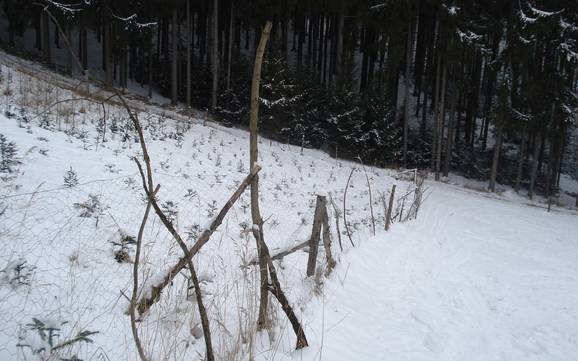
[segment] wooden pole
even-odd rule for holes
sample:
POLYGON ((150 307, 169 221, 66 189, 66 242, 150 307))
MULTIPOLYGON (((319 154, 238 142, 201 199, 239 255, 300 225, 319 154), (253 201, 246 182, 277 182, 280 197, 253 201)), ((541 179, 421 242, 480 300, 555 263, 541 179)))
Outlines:
POLYGON ((391 221, 391 217, 393 205, 394 200, 395 196, 396 185, 394 184, 392 188, 389 201, 389 205, 387 211, 385 223, 385 230, 388 231, 390 227, 391 221))
POLYGON ((318 195, 317 197, 313 223, 312 232, 309 242, 310 249, 309 250, 309 254, 307 266, 307 276, 310 277, 315 274, 316 262, 318 251, 318 247, 320 240, 323 217, 323 213, 326 206, 326 197, 318 195))
MULTIPOLYGON (((251 212, 253 225, 259 226, 259 236, 260 242, 256 238, 260 269, 260 303, 257 324, 257 329, 263 329, 268 327, 267 317, 268 289, 267 261, 264 257, 261 244, 266 244, 264 237, 262 225, 263 221, 260 213, 259 200, 259 190, 258 175, 251 181, 251 212)), ((271 32, 272 24, 269 20, 263 29, 258 47, 256 52, 251 89, 250 120, 250 166, 252 167, 257 164, 258 156, 258 123, 259 101, 260 97, 259 92, 261 73, 261 69, 264 52, 271 32)))

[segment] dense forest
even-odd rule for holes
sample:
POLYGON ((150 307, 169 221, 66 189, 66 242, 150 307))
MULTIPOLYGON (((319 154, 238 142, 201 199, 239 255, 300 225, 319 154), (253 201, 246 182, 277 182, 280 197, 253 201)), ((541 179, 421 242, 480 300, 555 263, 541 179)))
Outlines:
POLYGON ((297 145, 321 148, 340 157, 361 160, 367 164, 430 168, 438 179, 453 172, 488 181, 492 192, 497 182, 513 185, 516 190, 527 189, 530 197, 537 192, 550 196, 556 192, 562 170, 578 177, 574 126, 578 105, 578 1, 572 0, 139 0, 1 0, 2 47, 40 59, 52 68, 79 77, 85 70, 101 75, 105 84, 125 88, 137 83, 151 95, 157 91, 175 103, 210 111, 216 119, 230 126, 245 126, 248 122, 250 80, 254 55, 262 27, 268 19, 274 24, 263 68, 260 128, 266 136, 297 145), (71 49, 84 68, 79 70, 71 55, 59 63, 55 54, 58 49, 71 49), (27 33, 31 46, 25 48, 27 33))

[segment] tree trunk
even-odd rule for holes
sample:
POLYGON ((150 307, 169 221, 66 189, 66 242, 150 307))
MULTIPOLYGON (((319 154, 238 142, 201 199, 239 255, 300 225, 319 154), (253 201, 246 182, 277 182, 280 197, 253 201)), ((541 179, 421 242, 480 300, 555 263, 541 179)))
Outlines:
POLYGON ((232 48, 234 28, 234 10, 235 0, 231 0, 229 30, 228 42, 228 46, 227 57, 228 55, 227 64, 227 90, 231 90, 231 72, 232 52, 232 48))
POLYGON ((409 126, 409 109, 410 93, 409 89, 410 85, 410 74, 412 54, 412 22, 410 17, 408 24, 407 30, 406 49, 406 59, 404 80, 405 84, 404 99, 404 111, 403 134, 403 149, 402 153, 403 163, 404 168, 407 168, 407 154, 409 126))
MULTIPOLYGON (((459 88, 454 80, 452 83, 452 95, 450 107, 450 117, 448 127, 446 147, 445 160, 443 174, 446 178, 449 174, 451 164, 453 144, 454 144, 455 133, 456 113, 456 104, 458 97, 459 88)), ((452 68, 455 69, 455 64, 452 68)), ((455 78, 455 72, 453 71, 455 78)))
POLYGON ((532 162, 532 167, 530 177, 530 182, 528 192, 528 196, 531 201, 533 199, 534 191, 538 170, 539 161, 538 160, 541 148, 542 148, 542 135, 538 132, 536 140, 534 146, 534 150, 532 162))
POLYGON ((191 93, 192 95, 191 86, 191 55, 192 33, 192 27, 190 5, 190 0, 186 0, 186 6, 187 28, 187 34, 186 39, 187 43, 186 50, 187 54, 186 73, 186 87, 187 91, 186 96, 186 103, 188 108, 192 107, 191 106, 191 93))
MULTIPOLYGON (((259 201, 259 190, 258 175, 251 181, 251 212, 253 225, 259 226, 259 232, 257 242, 257 247, 259 259, 260 273, 260 302, 257 325, 257 329, 264 329, 269 327, 269 323, 267 319, 268 290, 267 260, 261 243, 266 244, 263 235, 263 230, 262 226, 263 222, 260 212, 259 201)), ((268 21, 263 30, 259 44, 257 48, 254 65, 251 89, 250 120, 250 166, 251 168, 258 162, 258 139, 259 101, 260 99, 259 92, 261 73, 261 68, 264 52, 270 35, 272 24, 268 21)))
POLYGON ((520 146, 520 150, 518 163, 517 170, 515 185, 515 192, 518 193, 520 189, 523 172, 524 163, 526 150, 526 131, 525 128, 522 134, 522 141, 520 146))
POLYGON ((339 17, 338 21, 337 36, 336 53, 335 66, 336 80, 337 88, 341 90, 344 84, 343 73, 343 63, 344 59, 343 50, 344 35, 343 37, 344 27, 345 9, 345 5, 344 0, 340 0, 339 7, 340 5, 340 10, 338 16, 339 17))
POLYGON ((444 60, 442 67, 443 67, 442 75, 441 98, 440 104, 438 110, 438 118, 436 127, 437 129, 436 150, 435 173, 435 180, 440 181, 441 160, 442 148, 442 143, 444 134, 445 112, 445 101, 446 89, 447 67, 444 60))
POLYGON ((218 41, 218 35, 219 31, 218 22, 218 17, 219 5, 218 0, 214 0, 213 23, 213 28, 212 65, 212 97, 211 108, 213 112, 216 110, 217 104, 218 78, 219 55, 218 50, 219 50, 218 41))
POLYGON ((503 115, 501 113, 499 123, 497 126, 496 143, 494 147, 494 152, 492 165, 491 170, 489 186, 489 192, 495 192, 496 177, 497 177, 499 161, 502 144, 503 132, 503 115))
POLYGON ((178 101, 178 36, 177 32, 178 24, 178 8, 175 6, 172 12, 171 40, 172 44, 172 48, 171 79, 171 105, 177 105, 178 101))
POLYGON ((152 32, 149 37, 149 41, 148 62, 148 97, 150 101, 152 99, 153 91, 153 71, 152 67, 153 61, 153 43, 152 41, 153 37, 152 32))
POLYGON ((434 126, 434 132, 432 140, 431 151, 431 162, 430 167, 432 171, 435 171, 435 164, 437 144, 438 134, 438 120, 440 91, 441 77, 441 64, 442 60, 441 55, 438 55, 436 67, 436 80, 435 91, 433 99, 434 107, 434 118, 435 122, 433 126, 434 126))
POLYGON ((104 45, 105 55, 104 53, 105 61, 105 83, 108 88, 113 87, 113 71, 112 48, 112 44, 111 23, 107 15, 105 15, 104 24, 104 45))
MULTIPOLYGON (((68 49, 66 49, 67 55, 67 71, 70 77, 71 76, 73 75, 73 58, 74 54, 72 48, 68 49)), ((71 26, 67 24, 66 25, 66 37, 71 40, 71 26)))
POLYGON ((52 56, 51 52, 50 29, 50 19, 48 15, 43 11, 41 16, 42 28, 42 46, 45 62, 47 63, 48 67, 52 68, 52 56))

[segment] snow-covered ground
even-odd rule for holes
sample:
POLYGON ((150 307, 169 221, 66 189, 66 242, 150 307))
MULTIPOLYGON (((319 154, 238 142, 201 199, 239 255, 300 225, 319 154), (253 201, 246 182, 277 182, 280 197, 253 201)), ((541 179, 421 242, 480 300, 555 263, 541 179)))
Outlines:
MULTIPOLYGON (((356 247, 351 246, 341 223, 343 253, 338 245, 333 206, 329 208, 337 267, 329 277, 305 278, 307 253, 299 251, 276 262, 283 287, 305 329, 311 347, 294 352, 295 338, 278 305, 271 299, 274 326, 270 332, 255 333, 259 275, 255 267, 241 267, 257 253, 250 232, 249 193, 237 202, 218 231, 195 258, 211 323, 217 360, 574 360, 578 351, 578 213, 569 205, 547 211, 542 199, 532 202, 501 186, 498 194, 485 193, 481 184, 452 176, 447 184, 426 180, 426 200, 416 220, 394 224, 388 233, 384 231, 382 198, 395 183, 400 195, 413 184, 393 178, 397 171, 366 167, 372 187, 377 234, 373 237, 366 177, 360 165, 336 160, 321 152, 262 140, 260 145, 261 197, 266 239, 273 253, 309 238, 316 194, 330 194, 339 209, 343 209, 343 190, 352 167, 357 167, 347 193, 347 217, 356 247)), ((136 167, 131 158, 141 150, 124 110, 108 105, 105 123, 100 105, 85 101, 67 102, 50 109, 50 116, 41 115, 48 105, 74 94, 4 66, 0 86, 0 133, 16 144, 19 163, 11 174, 2 173, 0 193, 0 360, 34 360, 40 348, 50 349, 88 330, 90 342, 80 341, 53 351, 51 360, 76 355, 83 360, 137 360, 126 310, 132 287, 132 263, 117 263, 114 253, 125 248, 133 258, 134 246, 120 242, 136 235, 145 206, 136 167), (72 187, 63 186, 72 169, 79 183, 72 187), (52 336, 44 329, 59 328, 52 336)), ((172 120, 170 110, 140 113, 160 190, 159 201, 190 245, 248 172, 248 133, 195 119, 188 125, 172 120)), ((202 359, 204 348, 196 307, 184 272, 162 296, 160 302, 137 324, 144 345, 152 360, 202 359)), ((140 280, 149 285, 181 256, 180 250, 154 215, 146 228, 140 280)), ((317 261, 322 273, 326 263, 322 253, 317 261)), ((576 186, 571 180, 564 178, 563 185, 576 186)))

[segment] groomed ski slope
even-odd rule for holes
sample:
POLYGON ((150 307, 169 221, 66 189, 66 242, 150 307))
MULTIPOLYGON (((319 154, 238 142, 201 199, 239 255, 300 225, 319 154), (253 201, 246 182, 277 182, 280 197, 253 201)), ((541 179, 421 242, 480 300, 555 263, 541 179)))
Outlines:
MULTIPOLYGON (((410 183, 393 179, 397 171, 368 167, 378 232, 372 237, 365 175, 361 170, 354 172, 346 206, 356 248, 342 235, 344 251, 339 251, 332 207, 329 208, 337 267, 328 279, 306 279, 307 253, 297 252, 276 263, 284 289, 305 329, 310 348, 294 352, 295 336, 277 305, 273 310, 276 321, 272 331, 250 337, 257 307, 258 270, 239 266, 255 256, 254 242, 246 232, 250 219, 248 193, 234 206, 226 221, 196 259, 210 318, 216 354, 220 360, 387 360, 574 361, 578 352, 578 215, 575 210, 556 207, 548 214, 542 200, 530 202, 502 186, 496 195, 477 190, 484 186, 453 176, 450 184, 426 180, 427 196, 417 220, 394 224, 389 232, 383 232, 383 210, 378 194, 397 184, 401 193, 410 183)), ((1 182, 2 207, 9 206, 0 219, 0 360, 40 360, 18 344, 44 345, 28 325, 34 317, 62 328, 62 340, 82 330, 98 331, 92 342, 63 350, 62 357, 77 355, 84 360, 138 360, 126 311, 132 286, 132 264, 115 262, 114 251, 123 233, 135 235, 145 208, 136 168, 130 157, 138 154, 140 145, 124 137, 127 119, 121 109, 107 110, 119 129, 107 131, 107 142, 98 141, 99 106, 79 104, 71 121, 63 116, 46 129, 38 127, 38 119, 23 124, 18 118, 21 92, 42 97, 47 91, 46 84, 4 67, 4 74, 12 72, 12 95, 3 98, 0 106, 10 108, 17 116, 0 115, 0 132, 17 145, 20 164, 14 174, 1 182), (32 268, 28 284, 14 286, 10 279, 13 264, 24 258, 32 268), (103 204, 97 217, 81 217, 77 204, 88 201, 95 194, 103 204), (63 189, 63 178, 71 167, 78 175, 80 185, 63 189)), ((248 171, 248 133, 197 122, 185 130, 170 119, 141 114, 157 180, 161 184, 160 201, 174 211, 178 230, 194 239, 195 227, 203 227, 248 171)), ((262 140, 260 151, 262 202, 266 238, 273 254, 309 237, 316 193, 332 194, 340 210, 343 206, 343 191, 350 169, 360 164, 334 160, 324 153, 262 140)), ((179 277, 138 327, 152 360, 201 360, 204 351, 195 304, 187 298, 185 277, 179 277)), ((156 220, 147 225, 141 280, 145 288, 181 255, 177 247, 156 220)), ((29 119, 38 111, 31 107, 26 111, 29 119)), ((322 269, 325 262, 321 252, 317 265, 322 269)), ((71 96, 62 90, 62 99, 71 96)))

